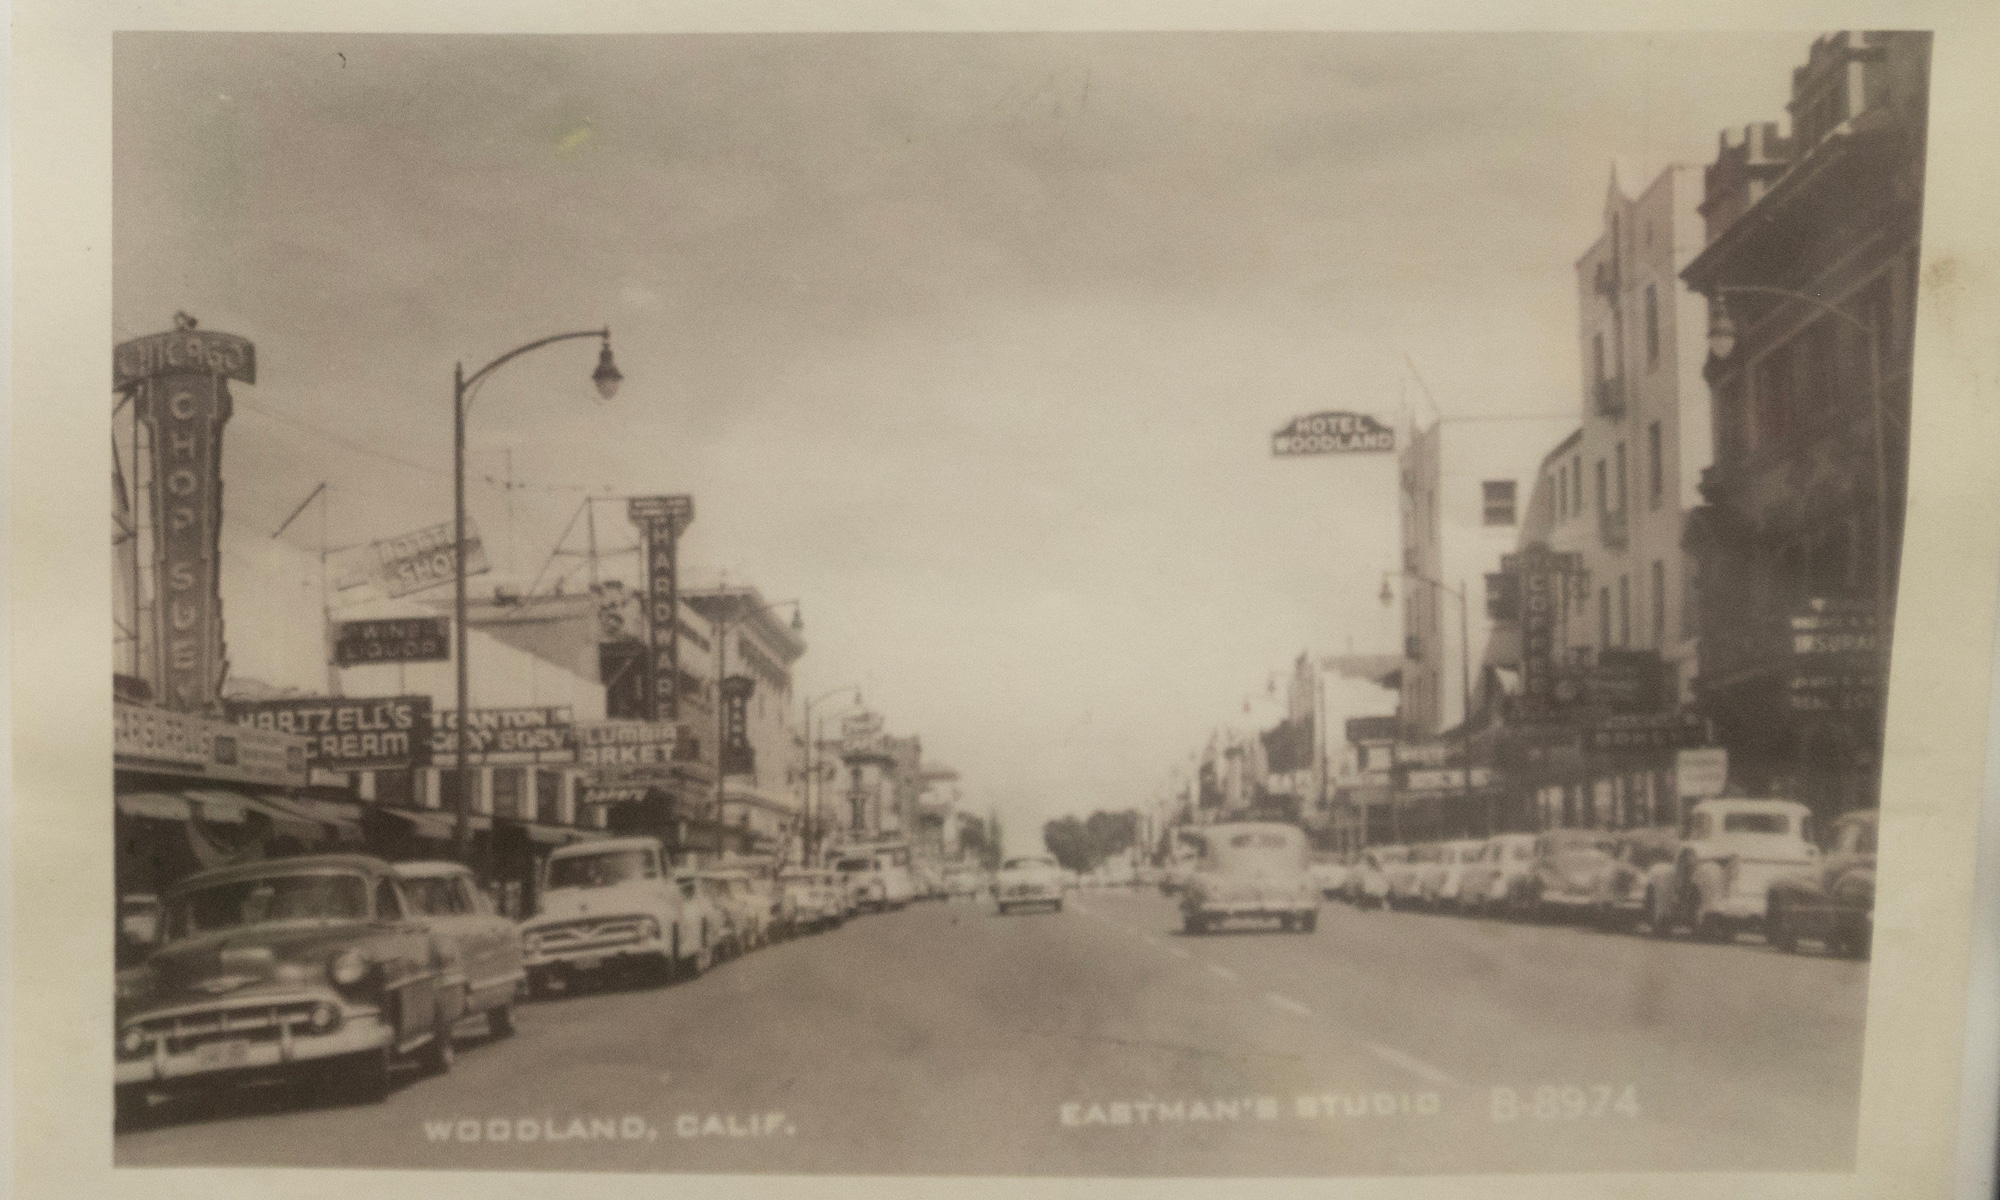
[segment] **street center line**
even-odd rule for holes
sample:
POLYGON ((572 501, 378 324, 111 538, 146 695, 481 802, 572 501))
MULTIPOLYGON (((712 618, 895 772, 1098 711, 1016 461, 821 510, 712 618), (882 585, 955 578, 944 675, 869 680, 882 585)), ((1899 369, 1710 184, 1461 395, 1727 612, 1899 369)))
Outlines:
POLYGON ((1215 963, 1208 963, 1205 967, 1212 973, 1223 979, 1231 981, 1237 980, 1238 976, 1230 969, 1215 963))
POLYGON ((1408 1071, 1430 1082, 1441 1086, 1460 1087, 1465 1086, 1446 1073, 1424 1062, 1391 1047, 1372 1043, 1367 1046, 1369 1051, 1384 1061, 1408 1071))
POLYGON ((1294 1000, 1276 993, 1267 992, 1264 997, 1277 1007, 1301 1016, 1311 1017, 1312 1013, 1308 1007, 1294 1000))

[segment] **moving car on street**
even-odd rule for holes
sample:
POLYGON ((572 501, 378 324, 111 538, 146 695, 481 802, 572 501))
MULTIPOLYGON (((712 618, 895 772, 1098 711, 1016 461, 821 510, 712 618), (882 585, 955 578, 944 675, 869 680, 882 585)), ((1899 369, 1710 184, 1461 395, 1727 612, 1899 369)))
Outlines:
POLYGON ((1772 882, 1768 893, 1765 926, 1766 937, 1779 951, 1795 952, 1801 938, 1819 940, 1829 952, 1866 958, 1871 950, 1878 810, 1869 809, 1844 814, 1835 820, 1832 847, 1814 870, 1772 882))
POLYGON ((1004 915, 1016 908, 1032 906, 1046 906, 1059 913, 1063 908, 1064 873, 1054 858, 1046 856, 1024 856, 1005 860, 996 876, 993 892, 998 912, 1004 915))
POLYGON ((413 914, 388 863, 363 855, 320 855, 262 861, 196 873, 164 896, 164 940, 140 968, 121 976, 115 1011, 115 1094, 117 1119, 128 1122, 146 1112, 151 1096, 238 1085, 306 1071, 325 1072, 339 1090, 357 1099, 380 1100, 390 1088, 392 1069, 413 1053, 430 1072, 449 1071, 453 1058, 451 1027, 456 1015, 443 982, 451 969, 446 941, 413 914))
POLYGON ((487 894, 477 887, 472 871, 461 863, 441 862, 398 863, 392 867, 410 909, 443 940, 452 970, 440 983, 448 1001, 463 1015, 483 1014, 492 1037, 505 1037, 513 1032, 513 1002, 525 978, 521 926, 497 912, 487 894))
POLYGON ((1773 885, 1786 878, 1811 873, 1819 856, 1812 839, 1810 810, 1795 801, 1758 798, 1722 798, 1699 802, 1686 817, 1683 845, 1673 861, 1654 867, 1648 882, 1648 913, 1654 936, 1669 937, 1678 927, 1688 927, 1702 940, 1729 941, 1743 930, 1763 925, 1773 885))
POLYGON ((660 843, 649 836, 593 840, 555 849, 545 864, 537 914, 521 927, 529 993, 537 997, 600 973, 634 968, 663 975, 684 969, 699 974, 713 964, 715 932, 668 872, 660 843))
POLYGON ((1276 920, 1284 931, 1312 932, 1316 927, 1321 898, 1308 871, 1307 846, 1303 832, 1296 826, 1273 822, 1243 822, 1210 826, 1205 832, 1205 850, 1181 903, 1185 932, 1199 935, 1226 921, 1243 919, 1276 920))
POLYGON ((1593 912, 1604 887, 1604 879, 1613 867, 1617 844, 1615 836, 1605 831, 1573 828, 1549 830, 1536 838, 1531 869, 1520 878, 1507 906, 1515 915, 1534 915, 1545 920, 1593 912))

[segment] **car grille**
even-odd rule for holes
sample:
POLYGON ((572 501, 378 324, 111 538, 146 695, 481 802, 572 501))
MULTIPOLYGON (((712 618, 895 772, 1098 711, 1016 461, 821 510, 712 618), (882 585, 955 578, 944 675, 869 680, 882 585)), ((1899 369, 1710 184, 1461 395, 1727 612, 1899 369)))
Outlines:
POLYGON ((628 944, 640 941, 641 917, 630 916, 610 919, 575 921, 543 927, 530 931, 539 951, 546 953, 557 953, 628 944))
POLYGON ((167 1052, 179 1054, 206 1043, 231 1040, 276 1041, 281 1039, 283 1026, 292 1026, 294 1034, 307 1027, 315 1001, 308 999, 252 1004, 229 1005, 143 1020, 138 1023, 150 1045, 165 1037, 167 1052))

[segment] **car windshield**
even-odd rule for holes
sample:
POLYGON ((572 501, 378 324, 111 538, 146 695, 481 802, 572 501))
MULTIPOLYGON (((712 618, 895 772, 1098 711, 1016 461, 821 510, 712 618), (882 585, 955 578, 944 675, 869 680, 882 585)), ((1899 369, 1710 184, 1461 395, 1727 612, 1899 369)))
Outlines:
POLYGON ((605 887, 640 879, 658 878, 657 866, 651 851, 643 849, 627 849, 552 859, 549 865, 547 887, 552 888, 575 887, 605 887))
POLYGON ((402 877, 400 885, 406 903, 418 914, 428 916, 462 915, 465 911, 456 877, 449 875, 402 877))
POLYGON ((1790 832, 1791 820, 1789 814, 1765 812, 1727 812, 1722 816, 1722 833, 1784 834, 1790 832))
POLYGON ((1057 867, 1057 863, 1052 859, 1044 857, 1020 857, 1007 860, 1003 865, 1003 869, 1019 869, 1052 868, 1057 867))
POLYGON ((1306 864, 1307 851, 1303 838, 1276 830, 1248 830, 1210 838, 1211 854, 1216 862, 1226 867, 1247 866, 1277 866, 1302 870, 1306 864))
POLYGON ((320 922, 365 920, 370 916, 367 880, 359 873, 342 871, 263 876, 191 889, 172 900, 169 921, 170 940, 268 923, 316 921, 320 922))

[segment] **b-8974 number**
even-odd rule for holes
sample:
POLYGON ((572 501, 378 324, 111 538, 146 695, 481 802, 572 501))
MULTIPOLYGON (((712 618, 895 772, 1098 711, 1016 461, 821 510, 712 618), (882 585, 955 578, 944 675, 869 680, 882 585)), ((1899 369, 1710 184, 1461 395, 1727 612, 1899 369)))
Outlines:
POLYGON ((1524 1119, 1543 1121, 1573 1121, 1610 1116, 1637 1118, 1641 1113, 1635 1085, 1610 1085, 1549 1084, 1540 1086, 1525 1094, 1511 1087, 1497 1086, 1491 1089, 1489 1113, 1493 1123, 1508 1123, 1524 1119))

